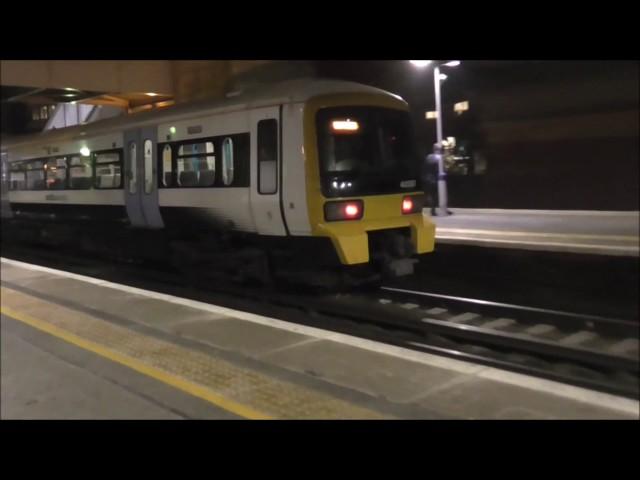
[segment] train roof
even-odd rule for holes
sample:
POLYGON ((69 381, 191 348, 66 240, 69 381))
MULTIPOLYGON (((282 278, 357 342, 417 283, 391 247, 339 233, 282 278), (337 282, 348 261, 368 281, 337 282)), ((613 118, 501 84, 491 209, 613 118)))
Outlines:
POLYGON ((255 108, 275 104, 304 102, 315 97, 328 94, 351 93, 367 93, 381 95, 396 99, 400 103, 407 104, 401 97, 384 90, 358 83, 338 80, 311 78, 300 78, 246 89, 228 94, 225 98, 185 103, 157 110, 110 118, 86 124, 17 137, 2 139, 2 150, 21 145, 46 141, 59 141, 80 136, 93 135, 110 132, 116 130, 157 123, 177 120, 198 113, 222 113, 235 110, 255 108))

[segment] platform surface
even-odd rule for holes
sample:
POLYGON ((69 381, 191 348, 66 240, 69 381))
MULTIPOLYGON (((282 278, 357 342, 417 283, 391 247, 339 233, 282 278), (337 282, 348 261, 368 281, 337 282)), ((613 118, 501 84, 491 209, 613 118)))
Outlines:
MULTIPOLYGON (((525 210, 458 209, 452 208, 453 215, 430 217, 436 225, 436 242, 443 244, 462 244, 486 247, 552 251, 591 254, 638 257, 640 253, 640 212, 560 211, 525 210)), ((425 215, 430 215, 425 209, 425 215)))
POLYGON ((5 419, 30 418, 91 418, 322 419, 639 419, 639 405, 636 401, 491 368, 419 352, 204 303, 3 259, 1 265, 2 350, 1 417, 5 419))

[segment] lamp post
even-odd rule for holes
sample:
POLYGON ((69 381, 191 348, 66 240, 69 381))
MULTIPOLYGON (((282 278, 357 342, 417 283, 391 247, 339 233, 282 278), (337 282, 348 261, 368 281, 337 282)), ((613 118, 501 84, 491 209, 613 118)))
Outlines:
MULTIPOLYGON (((415 66, 419 68, 423 68, 434 62, 434 82, 436 114, 437 140, 438 145, 442 148, 443 144, 442 111, 441 104, 441 83, 447 77, 440 72, 440 66, 451 67, 459 66, 461 62, 456 60, 442 62, 427 60, 411 60, 410 62, 415 66)), ((447 208, 448 200, 446 180, 446 173, 444 170, 444 159, 443 155, 439 155, 438 168, 438 198, 439 210, 441 215, 448 215, 448 210, 447 208)))

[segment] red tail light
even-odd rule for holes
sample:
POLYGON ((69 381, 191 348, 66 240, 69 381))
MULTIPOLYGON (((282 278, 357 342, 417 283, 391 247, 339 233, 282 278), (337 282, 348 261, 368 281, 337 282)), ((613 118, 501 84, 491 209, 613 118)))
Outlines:
POLYGON ((356 204, 347 204, 344 208, 345 215, 349 218, 355 218, 359 216, 360 210, 359 206, 356 204))
POLYGON ((403 214, 410 214, 419 213, 423 209, 424 205, 424 197, 420 195, 416 195, 412 196, 408 196, 404 197, 402 201, 401 210, 403 214))
POLYGON ((362 219, 364 207, 362 200, 353 200, 351 201, 329 202, 324 205, 325 219, 328 221, 354 220, 362 219))

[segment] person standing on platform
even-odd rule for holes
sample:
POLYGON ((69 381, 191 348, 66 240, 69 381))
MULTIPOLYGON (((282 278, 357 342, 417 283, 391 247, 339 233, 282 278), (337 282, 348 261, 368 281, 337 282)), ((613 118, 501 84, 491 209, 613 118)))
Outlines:
POLYGON ((436 209, 438 205, 438 185, 439 163, 443 154, 442 146, 438 143, 435 143, 433 149, 433 153, 427 155, 426 159, 423 165, 422 173, 421 177, 423 190, 427 196, 427 202, 430 208, 432 216, 437 216, 436 209))

